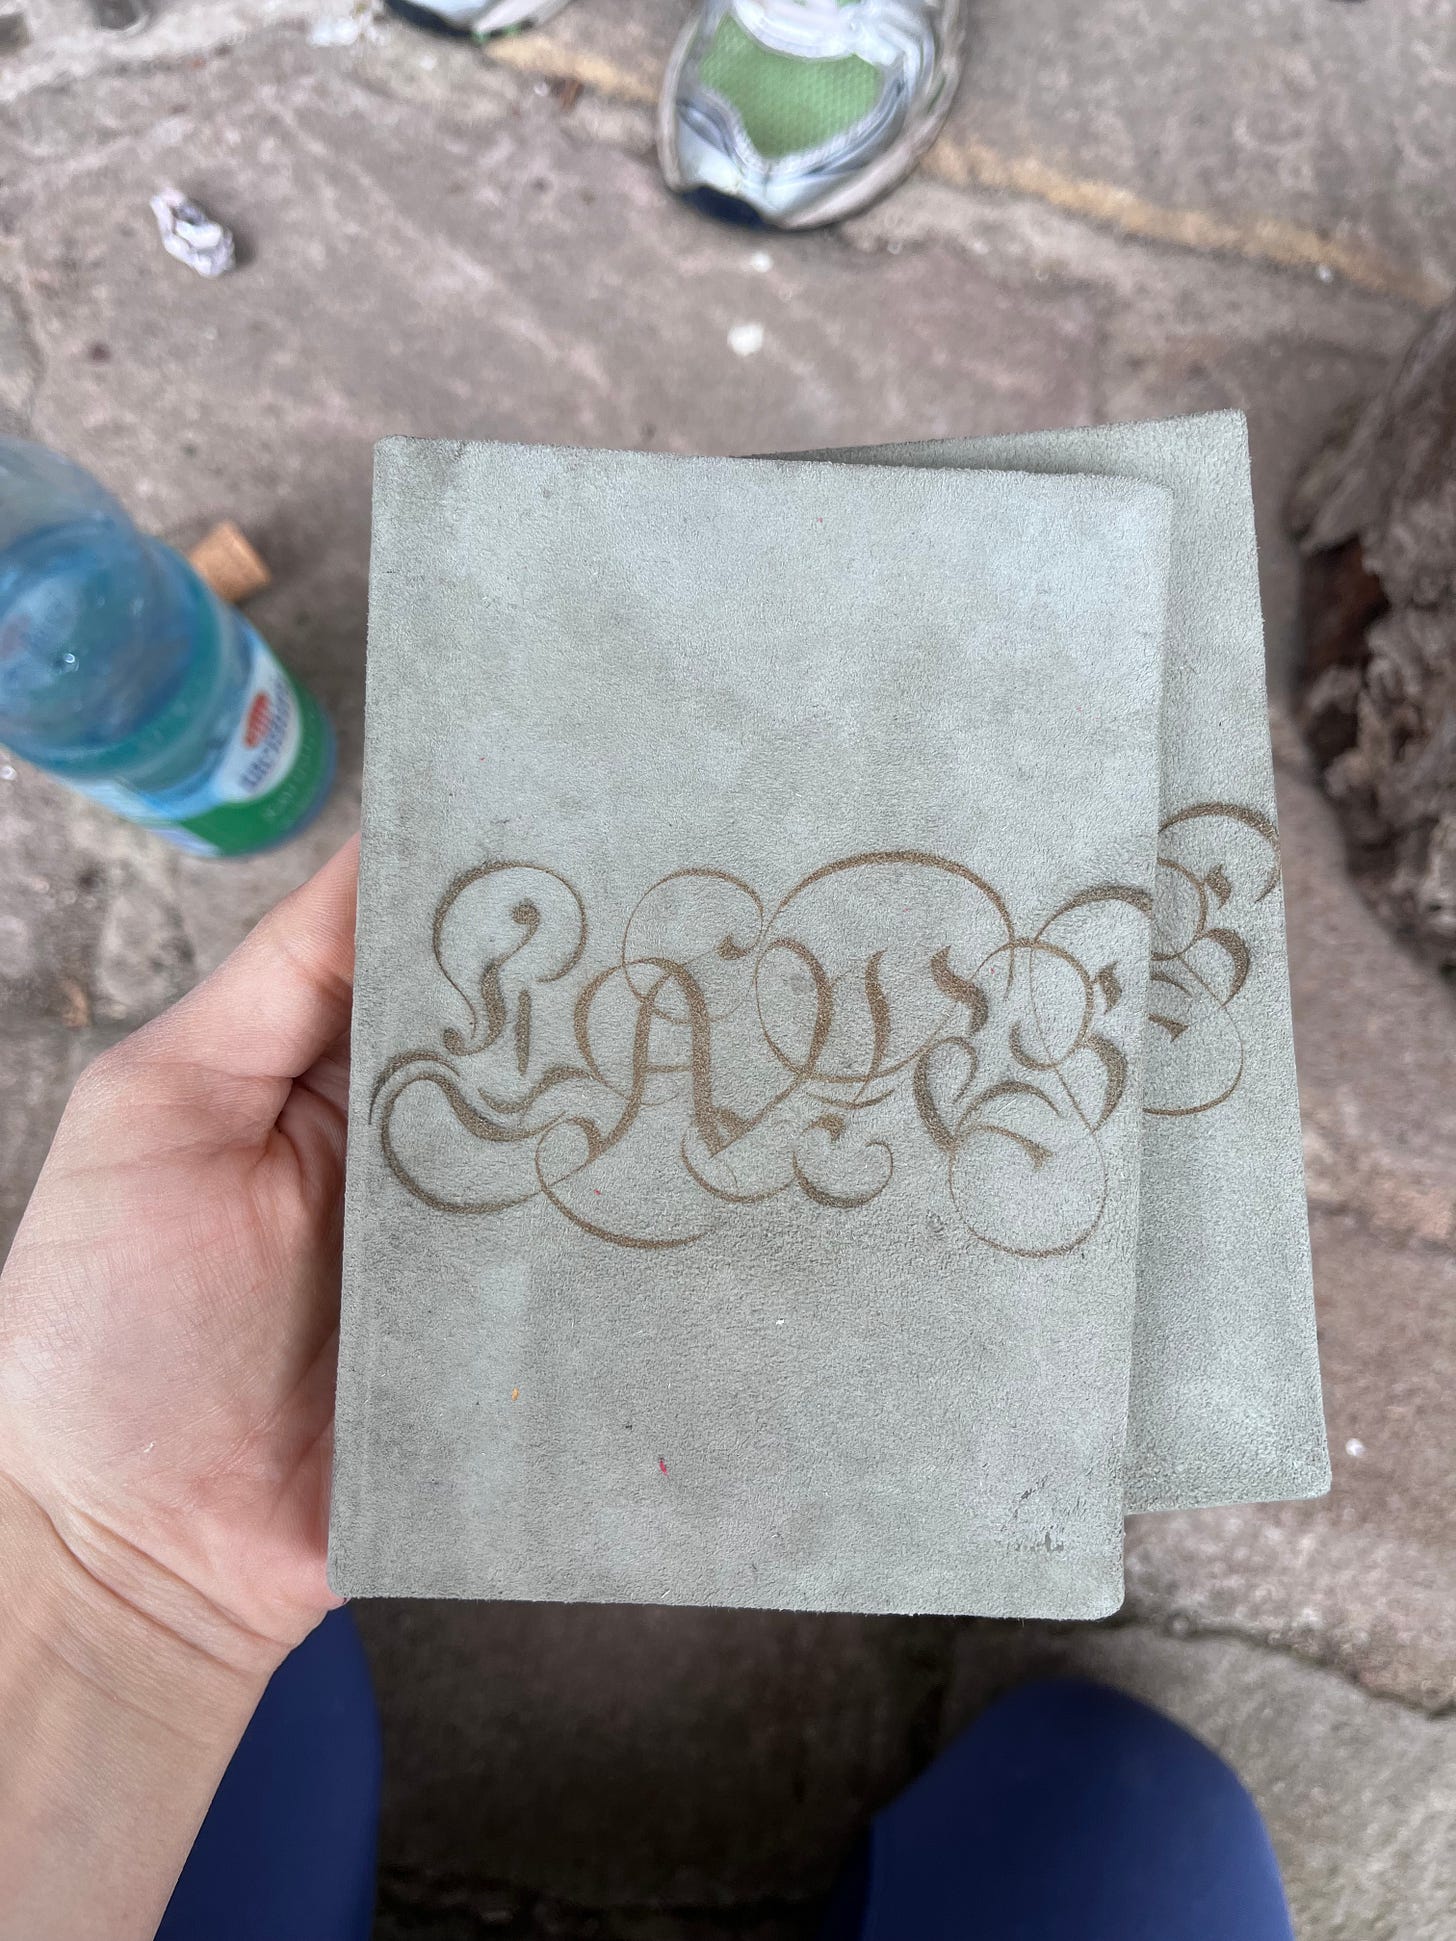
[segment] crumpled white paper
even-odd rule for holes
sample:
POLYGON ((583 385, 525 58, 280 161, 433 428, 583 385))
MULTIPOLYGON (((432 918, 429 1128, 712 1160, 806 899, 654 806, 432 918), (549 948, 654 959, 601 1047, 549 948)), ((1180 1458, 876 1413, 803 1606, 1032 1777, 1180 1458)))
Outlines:
POLYGON ((157 221, 162 243, 167 252, 206 278, 220 276, 235 268, 235 247, 232 233, 179 191, 167 188, 150 198, 150 206, 157 221))

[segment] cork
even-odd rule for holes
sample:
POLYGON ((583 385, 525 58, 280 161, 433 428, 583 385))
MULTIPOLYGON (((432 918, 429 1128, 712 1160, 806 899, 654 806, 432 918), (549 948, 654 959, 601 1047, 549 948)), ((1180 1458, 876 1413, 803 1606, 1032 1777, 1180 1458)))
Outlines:
POLYGON ((270 585, 272 576, 264 562, 236 524, 227 519, 215 525, 188 554, 189 562, 214 593, 230 604, 240 604, 270 585))

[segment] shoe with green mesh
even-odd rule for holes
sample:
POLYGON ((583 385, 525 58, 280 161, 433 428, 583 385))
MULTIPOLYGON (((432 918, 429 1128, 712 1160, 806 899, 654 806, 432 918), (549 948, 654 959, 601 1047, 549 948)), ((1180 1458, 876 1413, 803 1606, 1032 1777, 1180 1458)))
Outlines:
POLYGON ((661 98, 657 142, 668 186, 724 214, 749 213, 776 227, 795 229, 829 223, 859 211, 900 181, 932 142, 948 111, 960 73, 961 0, 706 0, 672 52, 661 98))

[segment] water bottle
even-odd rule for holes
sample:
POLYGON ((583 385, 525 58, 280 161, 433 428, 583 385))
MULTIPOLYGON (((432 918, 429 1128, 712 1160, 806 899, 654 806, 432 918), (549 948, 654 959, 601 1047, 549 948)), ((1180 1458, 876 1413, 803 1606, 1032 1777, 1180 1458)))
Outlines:
POLYGON ((294 834, 321 806, 334 775, 333 729, 315 698, 280 664, 260 636, 168 546, 137 531, 119 504, 79 467, 35 445, 0 437, 0 743, 97 802, 159 833, 191 853, 215 857, 254 852, 294 834))

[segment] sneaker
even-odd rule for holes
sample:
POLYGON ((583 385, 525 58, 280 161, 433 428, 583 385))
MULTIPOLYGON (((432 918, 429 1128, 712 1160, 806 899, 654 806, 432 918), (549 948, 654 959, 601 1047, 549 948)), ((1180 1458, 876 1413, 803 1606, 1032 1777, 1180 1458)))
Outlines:
POLYGON ((810 228, 856 213, 902 180, 933 141, 948 112, 960 74, 961 0, 705 0, 670 57, 659 110, 658 143, 662 169, 670 187, 722 215, 750 216, 785 229, 810 228))
POLYGON ((568 0, 385 0, 390 9, 411 24, 438 33, 483 39, 498 34, 539 26, 568 4, 568 0))

